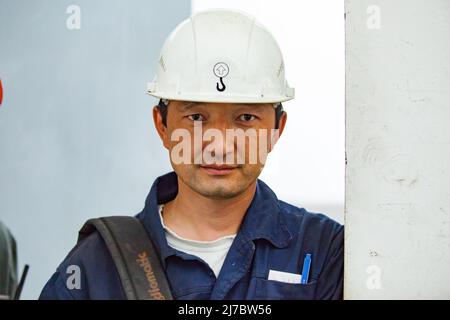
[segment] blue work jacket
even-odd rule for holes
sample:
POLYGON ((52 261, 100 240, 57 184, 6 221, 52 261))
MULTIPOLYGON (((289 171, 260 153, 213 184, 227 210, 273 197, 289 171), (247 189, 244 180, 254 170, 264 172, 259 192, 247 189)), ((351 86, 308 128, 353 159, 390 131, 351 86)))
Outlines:
MULTIPOLYGON (((176 250, 168 245, 158 212, 158 204, 165 203, 173 199, 178 191, 176 174, 172 172, 158 178, 154 183, 146 200, 144 208, 137 216, 143 223, 146 230, 153 241, 168 279, 174 299, 341 299, 343 288, 343 226, 324 215, 312 213, 279 200, 271 189, 262 181, 258 180, 255 194, 232 244, 217 279, 209 265, 198 257, 176 250), (308 282, 304 285, 299 282, 289 283, 302 272, 306 254, 311 254, 311 261, 308 282), (274 280, 269 274, 282 274, 274 280)), ((39 299, 125 299, 120 280, 111 256, 100 234, 94 232, 74 247, 44 287, 39 299), (81 278, 79 287, 67 286, 68 279, 73 273, 72 265, 79 266, 81 278)))

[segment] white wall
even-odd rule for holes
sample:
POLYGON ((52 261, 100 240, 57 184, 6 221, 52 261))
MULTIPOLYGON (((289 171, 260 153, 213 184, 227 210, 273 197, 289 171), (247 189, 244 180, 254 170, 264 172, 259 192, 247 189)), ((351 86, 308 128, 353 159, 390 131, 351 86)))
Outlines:
POLYGON ((346 148, 348 163, 346 174, 346 234, 345 297, 349 299, 391 299, 450 298, 450 67, 450 2, 446 0, 425 1, 421 0, 346 0, 346 148))
POLYGON ((233 8, 250 13, 268 27, 278 41, 285 59, 286 76, 290 85, 296 88, 296 99, 283 104, 288 114, 288 121, 284 134, 271 154, 261 176, 277 194, 279 198, 312 211, 322 212, 342 223, 344 214, 344 175, 345 165, 344 142, 344 71, 344 2, 339 0, 244 0, 192 0, 192 12, 213 8, 233 8))

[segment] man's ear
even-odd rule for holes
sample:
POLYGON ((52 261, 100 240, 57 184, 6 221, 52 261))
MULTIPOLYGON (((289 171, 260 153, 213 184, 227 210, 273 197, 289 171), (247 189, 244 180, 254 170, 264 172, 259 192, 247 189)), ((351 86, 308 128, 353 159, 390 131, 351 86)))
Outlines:
POLYGON ((284 130, 287 119, 287 114, 284 110, 281 116, 280 116, 278 129, 276 129, 272 135, 271 140, 269 151, 270 152, 272 151, 274 147, 284 130))
POLYGON ((169 150, 169 141, 168 132, 167 128, 163 123, 162 117, 160 111, 157 106, 154 106, 153 111, 153 118, 155 127, 162 141, 165 148, 169 150))
POLYGON ((284 129, 287 119, 287 114, 284 110, 280 118, 279 127, 279 135, 280 137, 284 129))

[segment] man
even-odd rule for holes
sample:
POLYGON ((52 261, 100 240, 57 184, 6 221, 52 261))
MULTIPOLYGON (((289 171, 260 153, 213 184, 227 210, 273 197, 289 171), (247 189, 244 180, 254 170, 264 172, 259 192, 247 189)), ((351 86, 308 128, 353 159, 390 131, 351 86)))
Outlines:
MULTIPOLYGON (((284 77, 284 64, 280 50, 274 38, 262 25, 246 14, 227 10, 213 10, 199 13, 182 22, 167 39, 160 56, 157 74, 153 82, 149 84, 148 93, 161 99, 153 111, 154 124, 165 148, 169 151, 173 172, 158 178, 154 183, 148 196, 143 210, 137 216, 143 224, 155 247, 175 299, 338 299, 342 297, 343 275, 343 227, 324 215, 310 213, 279 200, 266 184, 257 179, 264 165, 266 158, 284 129, 287 117, 280 103, 294 98, 294 89, 289 87, 284 77)), ((42 291, 41 299, 125 299, 119 276, 104 241, 98 233, 93 233, 78 244, 59 267, 42 291), (66 270, 76 265, 81 271, 79 286, 68 285, 72 274, 66 270)))

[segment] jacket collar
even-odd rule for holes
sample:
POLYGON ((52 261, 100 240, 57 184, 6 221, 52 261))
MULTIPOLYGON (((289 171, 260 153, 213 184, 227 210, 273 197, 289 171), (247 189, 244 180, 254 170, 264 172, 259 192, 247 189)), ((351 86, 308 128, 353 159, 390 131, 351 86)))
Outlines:
MULTIPOLYGON (((267 240, 275 246, 281 248, 288 245, 292 237, 285 222, 279 212, 278 199, 271 189, 262 181, 258 179, 255 194, 244 218, 239 233, 244 233, 249 240, 263 239, 267 240)), ((153 184, 145 202, 145 206, 142 212, 138 214, 138 218, 142 221, 160 256, 165 268, 165 260, 169 255, 174 255, 178 252, 168 245, 158 212, 158 205, 171 201, 177 195, 178 189, 178 182, 176 172, 170 172, 168 174, 158 177, 153 184)))

